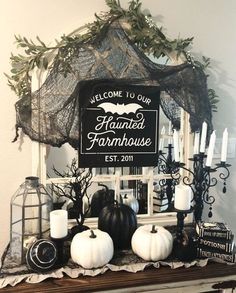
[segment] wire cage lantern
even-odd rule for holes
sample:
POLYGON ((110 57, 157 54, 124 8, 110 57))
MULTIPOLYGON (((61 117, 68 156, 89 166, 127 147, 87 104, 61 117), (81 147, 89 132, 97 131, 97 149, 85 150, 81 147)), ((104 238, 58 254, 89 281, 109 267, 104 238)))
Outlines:
POLYGON ((10 249, 11 257, 16 263, 21 264, 25 262, 25 256, 27 249, 27 244, 31 242, 36 239, 48 238, 49 234, 49 230, 50 226, 49 219, 49 215, 52 208, 53 201, 46 189, 43 185, 39 183, 39 178, 31 176, 25 178, 25 182, 21 184, 19 188, 13 196, 11 200, 11 209, 10 238, 10 249))

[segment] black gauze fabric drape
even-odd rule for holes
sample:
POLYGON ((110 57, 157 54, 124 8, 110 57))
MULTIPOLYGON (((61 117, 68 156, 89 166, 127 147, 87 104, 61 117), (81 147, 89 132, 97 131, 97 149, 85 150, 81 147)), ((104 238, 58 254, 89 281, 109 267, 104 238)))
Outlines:
POLYGON ((115 80, 130 84, 158 85, 163 93, 161 96, 161 106, 166 116, 172 121, 174 128, 179 128, 180 114, 180 106, 190 114, 190 123, 192 131, 200 129, 201 125, 204 120, 208 123, 209 129, 212 129, 212 117, 211 106, 208 97, 206 77, 202 70, 187 63, 175 66, 159 65, 154 63, 141 52, 129 39, 127 35, 117 21, 102 30, 100 35, 93 41, 77 46, 76 53, 70 60, 71 71, 65 76, 60 67, 56 62, 41 87, 36 91, 27 96, 22 97, 16 104, 16 129, 22 128, 23 132, 29 136, 32 140, 60 147, 63 143, 68 142, 75 148, 78 144, 79 136, 79 127, 78 94, 79 82, 84 80, 107 79, 115 80))

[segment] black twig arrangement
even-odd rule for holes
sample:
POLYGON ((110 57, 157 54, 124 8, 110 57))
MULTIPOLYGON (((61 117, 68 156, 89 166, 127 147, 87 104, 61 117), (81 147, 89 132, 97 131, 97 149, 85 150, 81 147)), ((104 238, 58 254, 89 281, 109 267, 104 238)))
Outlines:
POLYGON ((67 166, 67 170, 62 172, 58 171, 54 166, 53 170, 56 175, 61 178, 72 178, 66 183, 60 184, 52 183, 51 190, 55 193, 57 197, 65 197, 73 202, 73 206, 71 207, 71 211, 76 219, 78 225, 81 226, 83 225, 85 216, 89 210, 89 205, 84 211, 83 206, 83 200, 86 196, 89 202, 89 198, 87 194, 87 188, 91 185, 92 171, 91 169, 83 169, 78 167, 77 160, 73 159, 70 166, 67 166))

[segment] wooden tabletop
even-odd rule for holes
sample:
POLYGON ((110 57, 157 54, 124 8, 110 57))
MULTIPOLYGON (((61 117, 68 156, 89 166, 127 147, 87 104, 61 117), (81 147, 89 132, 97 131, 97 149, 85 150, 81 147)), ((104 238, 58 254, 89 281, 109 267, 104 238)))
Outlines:
POLYGON ((29 284, 24 282, 13 287, 9 287, 3 288, 4 292, 35 293, 48 292, 52 293, 56 292, 60 293, 79 292, 83 292, 108 291, 116 289, 126 288, 126 292, 129 292, 128 288, 134 287, 147 288, 154 285, 158 288, 165 284, 179 284, 182 282, 186 283, 195 281, 204 283, 204 280, 214 279, 214 285, 210 284, 212 289, 227 288, 232 288, 236 287, 236 265, 230 265, 218 263, 209 263, 206 267, 200 267, 194 266, 187 268, 182 267, 177 269, 172 269, 169 267, 162 267, 157 269, 153 267, 148 268, 141 272, 134 273, 130 273, 123 271, 114 272, 108 271, 102 275, 94 277, 83 276, 73 279, 66 277, 59 279, 48 279, 40 283, 34 284, 29 284))

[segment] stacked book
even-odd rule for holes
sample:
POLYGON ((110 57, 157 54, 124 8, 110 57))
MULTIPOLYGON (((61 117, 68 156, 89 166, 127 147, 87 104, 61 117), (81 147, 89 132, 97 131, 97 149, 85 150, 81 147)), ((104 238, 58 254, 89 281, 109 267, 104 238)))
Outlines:
POLYGON ((198 257, 217 258, 227 262, 235 263, 236 259, 235 254, 234 236, 232 232, 229 228, 225 223, 215 222, 201 222, 196 225, 196 231, 198 235, 198 244, 197 251, 198 257))

